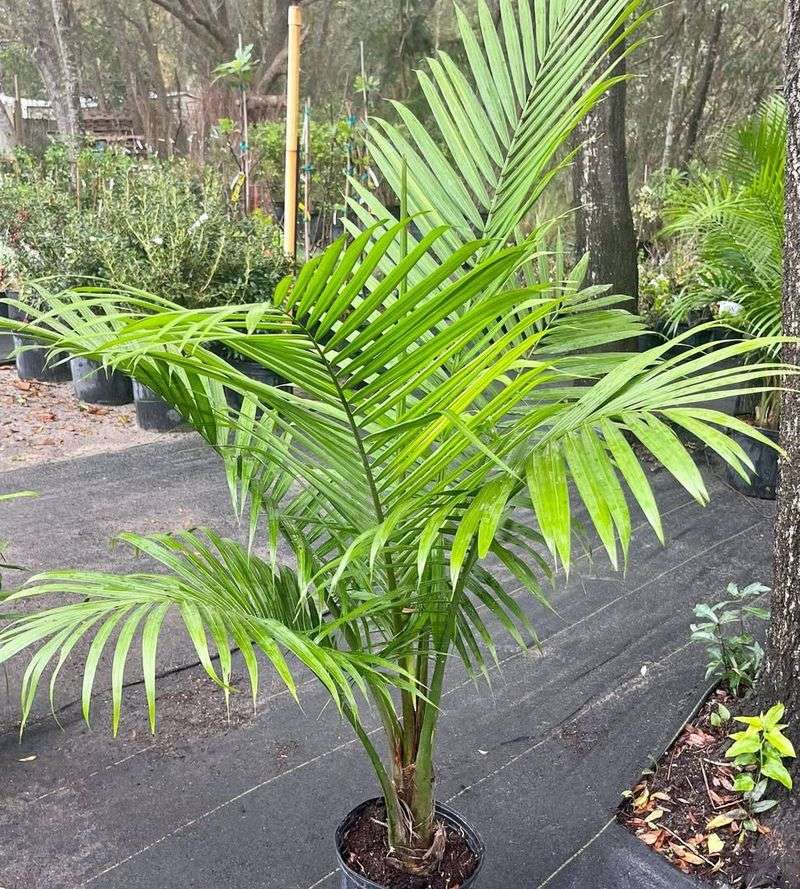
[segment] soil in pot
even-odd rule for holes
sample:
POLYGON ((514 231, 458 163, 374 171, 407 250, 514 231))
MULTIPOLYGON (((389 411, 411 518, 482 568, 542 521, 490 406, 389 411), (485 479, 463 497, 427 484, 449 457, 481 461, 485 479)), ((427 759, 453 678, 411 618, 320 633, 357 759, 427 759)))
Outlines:
POLYGON ((70 364, 75 394, 80 401, 91 404, 109 405, 113 406, 127 404, 133 401, 133 393, 131 379, 118 372, 104 369, 100 363, 89 359, 76 357, 71 359, 70 364))
POLYGON ((376 885, 385 889, 454 889, 473 885, 471 878, 475 875, 481 863, 482 853, 475 850, 475 841, 471 845, 463 831, 443 820, 446 833, 446 844, 442 860, 434 873, 424 876, 404 874, 387 861, 390 855, 386 829, 386 810, 383 800, 373 800, 353 812, 342 833, 339 852, 342 860, 353 872, 366 878, 369 883, 357 882, 344 874, 343 887, 355 887, 376 885))
MULTIPOLYGON (((778 483, 778 468, 779 464, 778 453, 775 449, 736 431, 732 431, 728 433, 745 451, 755 467, 755 471, 749 483, 727 466, 726 477, 729 484, 737 491, 747 496, 763 499, 775 500, 778 483)), ((778 431, 757 427, 758 431, 775 443, 778 443, 778 431)))

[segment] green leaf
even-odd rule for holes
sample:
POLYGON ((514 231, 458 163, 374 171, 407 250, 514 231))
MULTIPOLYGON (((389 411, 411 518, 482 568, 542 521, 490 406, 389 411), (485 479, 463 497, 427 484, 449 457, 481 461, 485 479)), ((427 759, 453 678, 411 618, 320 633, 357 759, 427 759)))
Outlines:
POLYGON ((788 771, 778 758, 767 757, 763 762, 761 768, 761 774, 776 781, 791 791, 793 785, 792 778, 788 771))

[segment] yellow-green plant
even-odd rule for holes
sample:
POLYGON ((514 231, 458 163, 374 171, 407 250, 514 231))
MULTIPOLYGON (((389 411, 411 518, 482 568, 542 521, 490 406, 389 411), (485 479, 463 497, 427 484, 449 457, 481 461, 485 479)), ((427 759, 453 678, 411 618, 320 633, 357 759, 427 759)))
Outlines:
POLYGON ((736 785, 737 790, 750 792, 756 787, 756 780, 772 779, 791 790, 793 785, 792 778, 788 770, 783 763, 784 759, 796 758, 796 754, 792 743, 782 732, 787 726, 781 722, 785 712, 785 704, 779 703, 771 707, 766 714, 762 712, 759 716, 735 716, 734 720, 746 726, 745 730, 732 733, 729 736, 734 742, 726 752, 726 758, 733 759, 736 765, 746 767, 755 767, 756 779, 747 774, 739 776, 736 785))

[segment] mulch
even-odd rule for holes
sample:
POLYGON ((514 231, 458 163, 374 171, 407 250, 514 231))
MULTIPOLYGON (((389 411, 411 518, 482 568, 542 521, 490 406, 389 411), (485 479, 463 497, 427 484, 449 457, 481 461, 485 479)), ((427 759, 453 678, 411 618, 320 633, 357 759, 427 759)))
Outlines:
POLYGON ((618 813, 618 820, 641 840, 686 874, 710 881, 720 881, 737 888, 746 886, 754 849, 760 836, 769 833, 769 828, 746 811, 744 795, 734 790, 733 783, 738 770, 724 756, 731 743, 727 735, 741 727, 732 721, 712 726, 711 718, 721 702, 734 716, 749 713, 747 703, 718 689, 684 729, 673 745, 653 768, 645 772, 632 790, 627 793, 618 813))

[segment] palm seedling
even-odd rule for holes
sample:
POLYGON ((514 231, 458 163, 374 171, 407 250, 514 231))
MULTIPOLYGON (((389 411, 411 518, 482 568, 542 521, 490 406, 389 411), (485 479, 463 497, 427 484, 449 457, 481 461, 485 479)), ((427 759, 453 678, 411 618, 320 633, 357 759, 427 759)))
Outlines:
MULTIPOLYGON (((0 663, 34 645, 21 690, 24 725, 45 671, 56 675, 79 642, 88 638, 82 705, 87 719, 100 656, 111 649, 112 729, 119 727, 125 666, 137 637, 151 725, 155 729, 157 644, 161 629, 181 620, 205 669, 227 696, 231 690, 231 646, 240 650, 254 694, 264 659, 296 695, 298 671, 308 670, 322 683, 364 747, 385 800, 389 848, 396 867, 411 874, 434 870, 442 851, 442 828, 434 813, 434 751, 446 670, 457 657, 472 675, 490 671, 500 630, 524 647, 536 638, 529 609, 516 592, 547 608, 546 581, 571 561, 574 495, 615 566, 626 558, 632 532, 631 506, 637 503, 659 537, 664 538, 659 511, 635 444, 647 450, 702 504, 709 499, 702 477, 674 429, 697 435, 743 476, 753 467, 728 430, 759 437, 748 425, 702 406, 710 398, 786 372, 777 362, 732 371, 723 362, 767 347, 772 341, 754 338, 709 352, 699 347, 671 353, 672 343, 639 355, 591 349, 632 338, 643 326, 600 287, 582 288, 581 266, 563 281, 539 280, 534 271, 548 262, 518 229, 534 191, 559 167, 558 152, 580 116, 613 80, 605 76, 586 88, 586 71, 638 4, 616 0, 557 0, 519 4, 519 22, 506 0, 500 4, 506 51, 501 54, 481 12, 486 49, 468 40, 477 93, 445 63, 462 113, 474 114, 483 101, 492 138, 525 144, 504 166, 516 172, 496 180, 487 222, 478 206, 466 225, 428 213, 420 198, 418 155, 401 142, 397 187, 415 220, 381 218, 331 246, 279 285, 271 303, 190 310, 137 290, 97 289, 45 295, 46 308, 32 311, 34 333, 54 349, 95 358, 138 379, 173 404, 221 456, 237 513, 249 526, 249 545, 206 532, 123 536, 125 541, 160 564, 161 573, 52 572, 33 578, 13 600, 55 593, 79 599, 25 615, 0 632, 0 663), (536 95, 512 138, 505 100, 498 95, 498 53, 512 60, 510 87, 518 98, 528 84, 536 95), (219 344, 261 365, 288 383, 276 387, 244 376, 219 356, 219 344), (383 751, 365 727, 365 700, 378 716, 385 740, 383 751), (505 589, 491 569, 499 561, 517 581, 518 590, 505 589), (291 549, 291 565, 277 560, 279 539, 291 549), (242 395, 241 408, 228 404, 226 389, 242 395)), ((464 196, 442 166, 440 184, 464 196)))

